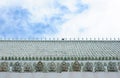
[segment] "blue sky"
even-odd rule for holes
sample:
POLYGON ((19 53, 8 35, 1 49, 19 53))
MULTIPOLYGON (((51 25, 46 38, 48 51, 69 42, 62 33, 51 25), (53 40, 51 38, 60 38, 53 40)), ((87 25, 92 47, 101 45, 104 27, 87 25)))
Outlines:
POLYGON ((51 38, 55 37, 56 38, 73 38, 90 37, 94 38, 93 37, 99 38, 98 37, 102 38, 102 37, 106 38, 107 37, 119 37, 120 21, 119 23, 120 13, 120 9, 119 11, 120 5, 119 6, 120 1, 118 0, 105 0, 107 1, 101 0, 35 0, 37 1, 31 0, 1 0, 0 3, 0 37, 3 38, 45 38, 43 37, 51 38))

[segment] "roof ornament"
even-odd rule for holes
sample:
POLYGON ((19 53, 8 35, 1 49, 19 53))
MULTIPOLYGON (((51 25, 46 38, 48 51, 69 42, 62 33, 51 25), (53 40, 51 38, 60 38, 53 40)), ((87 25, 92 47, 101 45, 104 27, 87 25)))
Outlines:
POLYGON ((59 38, 56 39, 59 40, 59 38))
POLYGON ((89 39, 92 40, 92 38, 89 39))
POLYGON ((51 40, 51 38, 48 39, 51 40))
POLYGON ((55 38, 52 39, 55 40, 55 38))
POLYGON ((99 36, 98 39, 99 40, 100 40, 99 36))
POLYGON ((112 38, 109 39, 112 40, 112 38))
POLYGON ((119 37, 118 40, 120 40, 119 37))
POLYGON ((105 39, 108 40, 108 38, 105 39))
POLYGON ((76 40, 75 37, 74 40, 76 40))
POLYGON ((116 38, 113 39, 116 40, 116 38))
POLYGON ((84 40, 84 38, 81 39, 84 40))
POLYGON ((43 40, 42 37, 41 40, 43 40))
POLYGON ((104 38, 101 39, 104 40, 104 38))
POLYGON ((65 40, 63 37, 62 40, 65 40))

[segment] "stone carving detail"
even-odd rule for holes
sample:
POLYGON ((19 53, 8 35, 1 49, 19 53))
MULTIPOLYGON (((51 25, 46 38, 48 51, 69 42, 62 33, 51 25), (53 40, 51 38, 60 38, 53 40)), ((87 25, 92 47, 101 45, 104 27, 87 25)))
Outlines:
POLYGON ((95 72, 105 71, 104 65, 100 62, 96 62, 95 65, 95 72))
POLYGON ((86 62, 85 66, 84 66, 83 70, 87 72, 92 72, 93 70, 93 64, 89 62, 86 62))
POLYGON ((35 65, 35 69, 37 73, 38 72, 43 71, 44 67, 44 64, 40 61, 35 65))
POLYGON ((61 64, 61 71, 62 71, 65 72, 63 71, 67 72, 68 70, 68 62, 67 64, 64 60, 61 64))
POLYGON ((117 72, 117 70, 116 63, 114 62, 109 62, 107 68, 109 72, 117 72))
POLYGON ((55 72, 56 70, 56 64, 53 62, 52 62, 48 64, 48 70, 51 72, 55 72))
POLYGON ((72 66, 73 71, 80 71, 81 69, 80 63, 77 61, 75 61, 72 66))
POLYGON ((9 70, 8 65, 8 63, 6 62, 1 62, 0 67, 0 72, 7 72, 9 70))
POLYGON ((21 72, 22 71, 21 64, 19 62, 15 62, 13 66, 12 67, 12 71, 17 72, 21 72))
POLYGON ((29 63, 25 62, 24 65, 24 72, 32 72, 32 65, 29 63))
POLYGON ((52 62, 46 61, 48 62, 42 62, 40 61, 36 62, 30 61, 32 62, 15 62, 9 61, 11 62, 0 62, 0 72, 60 72, 58 73, 65 72, 71 72, 69 71, 76 72, 106 72, 104 71, 112 72, 116 72, 120 71, 120 66, 119 62, 87 62, 81 61, 83 62, 75 61, 73 62, 69 61, 65 61, 61 62, 57 61, 52 62), (105 65, 103 64, 106 63, 105 65))

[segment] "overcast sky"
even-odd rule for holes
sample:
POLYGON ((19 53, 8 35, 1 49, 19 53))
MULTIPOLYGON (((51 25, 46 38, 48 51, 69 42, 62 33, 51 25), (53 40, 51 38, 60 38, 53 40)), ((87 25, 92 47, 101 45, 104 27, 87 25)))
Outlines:
POLYGON ((59 38, 73 38, 90 37, 95 38, 93 37, 99 38, 97 37, 103 38, 101 37, 107 38, 105 37, 111 38, 109 37, 115 38, 113 37, 117 38, 120 37, 120 0, 0 0, 0 37, 11 38, 41 38, 45 37, 50 38, 48 37, 54 38, 52 37, 59 38))

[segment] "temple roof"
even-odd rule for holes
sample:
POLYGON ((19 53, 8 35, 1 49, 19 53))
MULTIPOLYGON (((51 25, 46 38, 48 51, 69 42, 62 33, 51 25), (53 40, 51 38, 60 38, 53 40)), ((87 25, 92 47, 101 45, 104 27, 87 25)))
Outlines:
POLYGON ((107 40, 109 41, 105 40, 0 40, 0 56, 20 56, 18 57, 27 56, 47 56, 64 57, 68 56, 85 57, 97 57, 95 56, 100 57, 120 57, 120 41, 116 40, 107 40))

